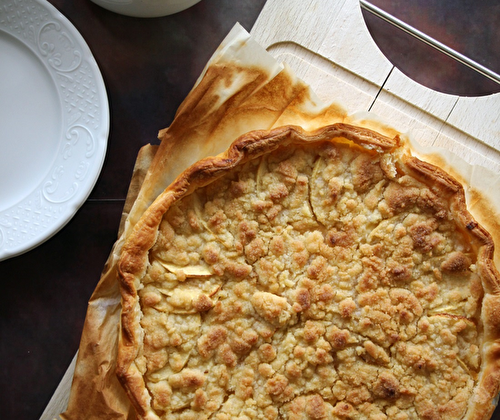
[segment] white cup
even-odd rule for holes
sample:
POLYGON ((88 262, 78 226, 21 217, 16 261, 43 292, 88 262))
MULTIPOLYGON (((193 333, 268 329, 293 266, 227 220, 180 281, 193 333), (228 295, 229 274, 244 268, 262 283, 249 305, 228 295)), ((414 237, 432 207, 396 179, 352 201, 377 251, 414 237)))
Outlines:
POLYGON ((94 3, 108 10, 121 14, 134 17, 158 17, 173 14, 189 8, 201 0, 90 0, 94 3))

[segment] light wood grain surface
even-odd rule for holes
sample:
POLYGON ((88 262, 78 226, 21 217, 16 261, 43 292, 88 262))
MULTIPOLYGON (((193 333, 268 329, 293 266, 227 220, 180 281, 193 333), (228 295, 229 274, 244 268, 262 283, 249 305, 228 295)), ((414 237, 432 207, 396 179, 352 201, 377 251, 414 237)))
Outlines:
POLYGON ((308 83, 323 101, 340 102, 349 112, 370 111, 400 131, 408 134, 425 146, 433 146, 450 150, 469 163, 484 166, 499 175, 500 168, 500 94, 474 98, 465 98, 433 91, 413 81, 392 65, 379 50, 366 27, 358 0, 347 0, 332 2, 327 0, 291 1, 268 0, 251 33, 258 42, 279 60, 287 61, 298 76, 308 83))

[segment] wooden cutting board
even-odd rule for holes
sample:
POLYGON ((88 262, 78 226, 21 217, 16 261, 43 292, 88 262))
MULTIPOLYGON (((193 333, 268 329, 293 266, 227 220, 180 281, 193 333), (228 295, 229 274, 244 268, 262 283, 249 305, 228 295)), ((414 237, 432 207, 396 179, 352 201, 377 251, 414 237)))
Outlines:
MULTIPOLYGON (((268 0, 252 30, 251 35, 280 62, 287 62, 298 77, 311 86, 321 100, 326 103, 338 102, 350 113, 369 111, 390 122, 393 127, 403 133, 408 133, 425 147, 443 149, 452 152, 469 163, 487 168, 500 176, 500 93, 484 97, 468 98, 444 94, 433 91, 411 80, 390 63, 380 51, 367 30, 358 0, 268 0)), ((40 420, 52 420, 65 410, 68 400, 76 357, 75 357, 40 420)))
POLYGON ((500 175, 500 94, 480 97, 462 97, 440 93, 427 88, 411 80, 388 61, 375 44, 365 24, 359 0, 268 0, 252 30, 253 37, 279 61, 286 61, 298 76, 311 86, 321 100, 327 103, 338 102, 350 113, 370 111, 387 121, 400 132, 407 133, 426 147, 433 146, 451 151, 471 164, 483 166, 500 175))

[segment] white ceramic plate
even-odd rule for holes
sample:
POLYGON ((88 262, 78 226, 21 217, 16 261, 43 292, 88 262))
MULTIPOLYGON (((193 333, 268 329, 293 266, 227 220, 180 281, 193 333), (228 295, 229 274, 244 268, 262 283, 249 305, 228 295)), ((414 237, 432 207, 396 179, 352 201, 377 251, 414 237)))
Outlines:
POLYGON ((80 34, 66 18, 45 0, 0 0, 0 260, 26 252, 50 238, 70 220, 89 195, 97 180, 104 160, 109 130, 109 107, 102 76, 89 48, 80 34))

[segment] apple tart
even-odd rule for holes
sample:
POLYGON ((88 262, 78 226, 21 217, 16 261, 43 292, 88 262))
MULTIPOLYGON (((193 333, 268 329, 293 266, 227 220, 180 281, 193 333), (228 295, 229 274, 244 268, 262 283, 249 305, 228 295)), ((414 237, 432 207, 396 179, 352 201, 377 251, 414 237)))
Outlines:
POLYGON ((296 126, 251 132, 237 139, 225 153, 199 161, 182 173, 146 211, 125 243, 119 263, 122 303, 117 375, 141 419, 213 419, 353 419, 390 420, 489 419, 499 387, 500 327, 499 275, 493 263, 493 240, 467 211, 463 186, 442 170, 413 156, 400 137, 389 138, 367 129, 344 124, 333 124, 308 133, 296 126))

